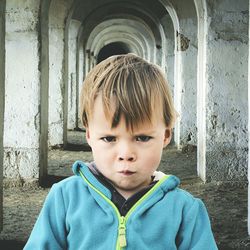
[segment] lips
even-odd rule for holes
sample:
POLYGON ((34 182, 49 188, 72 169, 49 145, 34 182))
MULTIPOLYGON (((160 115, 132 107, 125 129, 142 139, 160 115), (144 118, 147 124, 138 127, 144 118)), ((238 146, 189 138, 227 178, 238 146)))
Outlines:
POLYGON ((124 171, 120 171, 118 172, 126 176, 130 176, 134 174, 135 174, 135 172, 128 170, 122 170, 124 171))

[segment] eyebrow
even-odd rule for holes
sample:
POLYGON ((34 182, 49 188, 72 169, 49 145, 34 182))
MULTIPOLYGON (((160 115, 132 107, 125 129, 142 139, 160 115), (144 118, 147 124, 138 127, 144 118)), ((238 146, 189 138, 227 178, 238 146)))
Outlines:
POLYGON ((150 134, 151 135, 156 133, 156 131, 154 130, 144 130, 140 131, 137 132, 136 130, 133 134, 134 135, 145 135, 150 134))
MULTIPOLYGON (((140 131, 136 132, 138 131, 132 132, 131 130, 130 134, 133 136, 148 135, 153 135, 157 132, 154 130, 142 130, 144 131, 140 131)), ((117 136, 117 133, 113 131, 108 131, 104 130, 106 131, 97 131, 97 135, 100 136, 117 136)))

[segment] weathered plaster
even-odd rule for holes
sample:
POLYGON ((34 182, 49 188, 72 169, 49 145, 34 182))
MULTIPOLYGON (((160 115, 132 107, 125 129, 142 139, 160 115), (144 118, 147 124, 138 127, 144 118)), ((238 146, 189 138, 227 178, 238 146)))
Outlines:
POLYGON ((207 61, 207 30, 208 24, 207 26, 208 20, 207 13, 206 0, 194 0, 196 10, 197 22, 197 37, 198 42, 197 46, 198 50, 197 59, 197 173, 200 178, 204 181, 206 180, 206 100, 207 96, 206 95, 207 77, 206 73, 207 61))
POLYGON ((16 148, 15 149, 11 148, 5 148, 4 163, 4 176, 8 178, 17 179, 27 179, 38 178, 39 170, 38 168, 33 167, 39 164, 39 151, 38 149, 16 148))
MULTIPOLYGON (((250 130, 250 89, 249 85, 250 81, 250 62, 249 64, 250 58, 250 46, 248 43, 248 130, 250 130)), ((248 235, 250 235, 250 155, 248 152, 248 235)), ((249 40, 247 41, 250 41, 250 25, 248 25, 248 36, 249 40)), ((250 146, 250 135, 248 132, 248 150, 250 146)), ((249 2, 248 11, 250 8, 250 0, 249 2)), ((248 19, 248 20, 250 24, 250 16, 248 19)))
POLYGON ((65 21, 70 5, 66 1, 58 0, 53 0, 51 3, 49 13, 49 56, 50 60, 49 71, 50 76, 49 79, 49 142, 49 146, 51 146, 63 144, 63 124, 64 116, 63 118, 64 92, 64 62, 65 58, 64 51, 64 45, 65 47, 64 38, 65 21))
POLYGON ((68 98, 68 129, 74 129, 77 127, 76 114, 75 116, 77 107, 76 105, 77 101, 76 99, 77 91, 76 86, 77 88, 76 79, 76 64, 77 54, 76 56, 77 50, 77 39, 78 31, 80 26, 80 22, 72 20, 70 24, 69 31, 69 60, 69 64, 68 93, 69 93, 68 98))
MULTIPOLYGON (((77 84, 81 85, 84 74, 84 69, 95 64, 95 54, 106 44, 115 41, 123 43, 127 37, 126 44, 135 51, 141 51, 142 55, 150 54, 149 58, 157 62, 166 61, 165 70, 176 100, 177 110, 180 114, 180 120, 177 124, 177 143, 184 144, 188 143, 195 144, 202 148, 203 170, 207 170, 207 180, 220 180, 224 178, 246 178, 247 144, 247 88, 248 6, 244 0, 238 2, 226 0, 208 1, 208 34, 205 30, 202 36, 197 33, 198 28, 202 31, 201 25, 202 21, 197 19, 194 2, 190 0, 184 1, 160 0, 161 5, 167 14, 162 11, 159 23, 155 22, 157 13, 150 12, 147 8, 143 9, 140 17, 131 18, 132 23, 142 23, 148 30, 148 37, 152 35, 151 42, 141 38, 144 34, 134 37, 134 31, 128 28, 126 34, 121 34, 131 22, 121 21, 122 30, 114 26, 110 34, 98 32, 93 34, 91 51, 84 51, 77 39, 79 26, 69 25, 71 21, 70 10, 73 1, 59 0, 51 0, 48 35, 49 47, 49 81, 49 98, 47 102, 49 109, 49 146, 58 145, 64 143, 68 128, 72 129, 77 127, 77 97, 78 93, 77 84), (152 15, 153 29, 141 16, 152 15), (201 132, 199 141, 205 140, 202 147, 197 140, 197 127, 201 132), (164 34, 165 37, 158 37, 163 43, 155 42, 155 34, 164 34), (164 60, 160 56, 160 50, 166 50, 164 60), (201 83, 202 96, 199 89, 201 83), (99 38, 98 33, 104 34, 99 38)), ((40 88, 40 66, 44 61, 40 54, 39 48, 40 44, 38 30, 39 25, 38 16, 40 5, 36 0, 23 2, 11 0, 7 2, 6 23, 6 100, 4 144, 11 160, 19 150, 25 159, 25 150, 31 154, 36 154, 36 150, 40 147, 40 104, 44 109, 44 104, 40 103, 40 98, 43 94, 40 88), (11 72, 15 67, 15 75, 11 72)), ((125 13, 109 13, 108 18, 103 21, 126 20, 125 16, 129 14, 127 8, 125 13)), ((94 28, 90 24, 92 20, 85 20, 82 27, 89 31, 89 35, 94 28)), ((33 176, 37 171, 28 171, 26 176, 33 176)), ((100 4, 96 0, 93 7, 89 1, 92 10, 100 4)), ((140 13, 136 7, 130 14, 140 13)), ((98 22, 92 22, 96 25, 101 23, 101 17, 98 22)), ((83 10, 86 15, 91 10, 83 10)), ((87 37, 83 37, 85 43, 86 45, 87 37)), ((144 31, 137 25, 139 31, 144 31)), ((109 10, 110 5, 104 7, 109 10)), ((80 36, 84 36, 84 30, 80 36)))
POLYGON ((5 14, 4 16, 6 3, 5 1, 1 1, 0 4, 0 35, 1 33, 0 40, 0 59, 1 57, 0 64, 0 231, 2 230, 3 222, 3 158, 4 154, 3 143, 3 136, 4 130, 3 132, 4 120, 4 116, 5 96, 5 14))
POLYGON ((207 180, 245 180, 247 171, 247 156, 248 152, 247 135, 247 64, 248 46, 247 42, 248 22, 246 11, 249 5, 241 3, 239 8, 239 3, 234 1, 217 1, 217 5, 213 5, 209 6, 209 10, 210 24, 208 32, 207 69, 208 84, 207 89, 207 152, 206 156, 207 168, 207 180))
MULTIPOLYGON (((20 149, 28 155, 25 161, 29 167, 22 165, 23 159, 15 163, 16 167, 20 170, 19 174, 26 178, 38 177, 39 141, 39 132, 40 128, 39 119, 39 102, 40 98, 39 83, 40 78, 39 65, 39 57, 38 24, 39 2, 30 0, 25 2, 12 0, 6 2, 6 56, 5 99, 5 113, 4 134, 5 160, 7 156, 13 158, 17 148, 20 149)), ((4 173, 5 177, 10 177, 10 172, 17 172, 13 165, 10 165, 4 160, 4 173)))
POLYGON ((174 90, 174 58, 175 60, 174 51, 174 39, 175 33, 172 20, 171 19, 169 15, 165 15, 161 20, 161 22, 165 35, 166 50, 165 54, 166 56, 164 68, 168 82, 171 88, 172 94, 173 96, 174 90))
POLYGON ((197 87, 197 30, 197 18, 187 18, 185 19, 180 19, 180 30, 182 38, 181 39, 181 47, 182 69, 182 85, 181 110, 180 117, 181 121, 180 132, 180 141, 182 145, 190 144, 195 145, 197 144, 197 87))
POLYGON ((76 105, 77 109, 76 110, 76 114, 75 118, 77 122, 76 127, 77 129, 82 127, 80 114, 79 109, 80 111, 80 103, 79 98, 80 100, 80 94, 82 86, 84 79, 84 55, 83 46, 79 46, 79 43, 78 46, 77 70, 76 75, 77 73, 77 86, 76 91, 77 89, 76 98, 76 105))
POLYGON ((49 93, 48 89, 49 79, 49 64, 48 31, 48 12, 51 0, 41 0, 40 11, 39 29, 40 51, 40 73, 41 71, 40 80, 40 138, 39 143, 40 141, 39 148, 39 181, 42 186, 44 180, 47 176, 48 172, 47 173, 48 157, 48 101, 48 97, 49 93))

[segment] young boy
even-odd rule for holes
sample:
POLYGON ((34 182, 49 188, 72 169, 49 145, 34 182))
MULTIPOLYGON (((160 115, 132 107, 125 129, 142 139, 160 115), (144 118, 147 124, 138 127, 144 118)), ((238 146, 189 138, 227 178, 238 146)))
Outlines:
POLYGON ((156 171, 160 162, 163 148, 167 146, 171 139, 171 131, 175 118, 175 112, 167 83, 161 70, 156 66, 132 54, 110 57, 99 64, 88 74, 83 85, 81 96, 81 115, 83 124, 86 129, 86 138, 92 149, 94 162, 89 164, 78 161, 73 165, 74 176, 66 179, 54 185, 50 191, 29 239, 24 249, 60 249, 85 250, 109 249, 149 250, 173 249, 188 250, 186 249, 209 250, 217 249, 211 229, 208 215, 205 207, 201 200, 178 188, 179 181, 177 177, 156 171))

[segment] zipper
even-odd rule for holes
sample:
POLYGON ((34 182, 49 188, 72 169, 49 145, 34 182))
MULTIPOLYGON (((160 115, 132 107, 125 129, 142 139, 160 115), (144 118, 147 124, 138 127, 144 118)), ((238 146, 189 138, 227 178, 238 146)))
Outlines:
POLYGON ((124 216, 120 216, 119 224, 118 233, 118 244, 121 249, 125 247, 126 247, 127 244, 126 239, 126 221, 124 216))
POLYGON ((118 209, 113 202, 109 199, 100 191, 93 185, 92 185, 84 175, 80 169, 79 168, 79 172, 81 176, 93 190, 97 192, 103 199, 111 205, 115 212, 117 216, 119 224, 118 227, 118 234, 116 246, 116 250, 121 250, 125 247, 127 246, 126 233, 126 223, 129 218, 135 209, 145 200, 154 192, 154 190, 158 188, 161 184, 163 182, 167 179, 168 179, 170 175, 166 175, 153 186, 143 197, 136 202, 128 212, 125 217, 121 215, 118 209))

